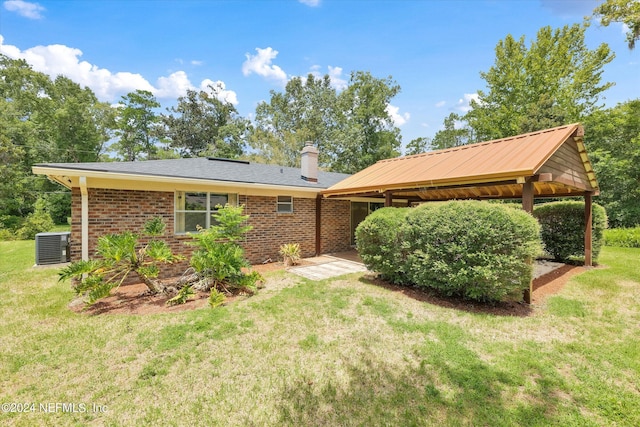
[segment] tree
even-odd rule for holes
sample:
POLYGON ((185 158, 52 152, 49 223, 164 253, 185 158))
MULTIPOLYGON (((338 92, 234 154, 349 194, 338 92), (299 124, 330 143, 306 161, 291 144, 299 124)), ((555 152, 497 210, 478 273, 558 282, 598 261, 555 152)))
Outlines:
POLYGON ((640 225, 640 152, 640 98, 620 104, 613 108, 595 113, 585 122, 585 143, 598 180, 601 192, 598 202, 606 208, 611 227, 631 227, 640 225))
POLYGON ((331 85, 331 81, 328 75, 318 79, 310 73, 304 81, 301 77, 292 78, 287 84, 284 92, 270 91, 271 97, 269 102, 261 102, 256 109, 256 124, 251 140, 251 145, 258 152, 258 156, 268 163, 273 163, 286 166, 299 166, 300 151, 306 141, 311 141, 319 148, 319 166, 331 167, 327 150, 330 145, 335 128, 337 97, 337 92, 331 85))
POLYGON ((81 87, 62 75, 52 80, 45 74, 34 71, 24 60, 15 60, 0 54, 0 216, 5 224, 10 221, 14 230, 20 223, 16 218, 23 218, 32 211, 38 197, 50 192, 59 192, 59 187, 31 173, 32 164, 43 162, 88 162, 97 160, 104 144, 110 137, 111 118, 108 104, 100 103, 90 89, 81 87))
POLYGON ((455 113, 452 113, 444 119, 444 129, 438 131, 435 135, 431 144, 431 149, 443 149, 455 147, 468 144, 473 142, 473 131, 466 123, 461 116, 455 113))
POLYGON ((154 108, 161 107, 159 103, 151 92, 142 90, 137 90, 121 97, 115 122, 116 129, 115 134, 120 138, 112 147, 125 161, 134 161, 144 158, 149 159, 153 158, 157 151, 155 143, 157 139, 159 118, 154 112, 154 108))
POLYGON ((603 67, 613 59, 614 55, 606 44, 602 44, 594 50, 587 49, 584 38, 587 25, 575 24, 554 30, 550 26, 539 29, 536 39, 526 48, 524 35, 517 41, 510 35, 497 44, 495 64, 487 71, 480 74, 487 84, 487 91, 478 91, 478 100, 471 102, 472 109, 463 117, 472 129, 477 140, 497 139, 547 127, 581 121, 602 107, 598 104, 601 96, 614 83, 601 83, 603 67))
POLYGON ((628 29, 626 35, 629 49, 632 50, 635 48, 635 42, 640 39, 640 1, 636 0, 607 0, 595 9, 593 15, 595 17, 599 17, 600 22, 603 26, 607 26, 612 22, 619 22, 625 25, 628 29))
POLYGON ((385 79, 374 78, 369 72, 352 72, 347 88, 339 93, 333 88, 328 74, 319 79, 311 74, 304 80, 298 76, 287 83, 284 93, 272 91, 269 103, 261 102, 256 109, 256 125, 251 139, 253 148, 258 152, 258 157, 267 162, 291 166, 299 165, 300 151, 306 141, 313 141, 319 150, 319 166, 334 171, 352 173, 360 170, 381 159, 398 156, 401 140, 399 132, 387 110, 391 99, 400 91, 400 87, 389 77, 385 79))
POLYGON ((230 103, 219 100, 217 96, 220 89, 211 85, 207 88, 212 92, 187 90, 187 95, 178 99, 178 105, 167 110, 174 114, 162 115, 162 121, 165 127, 165 135, 170 139, 169 146, 178 150, 183 157, 213 156, 217 157, 236 158, 243 154, 250 125, 249 121, 239 116, 235 107, 230 103))
POLYGON ((349 173, 355 173, 375 163, 379 160, 398 156, 401 143, 400 131, 394 124, 388 110, 391 99, 400 92, 400 87, 390 76, 384 79, 374 77, 368 72, 359 71, 351 73, 350 80, 346 89, 339 94, 337 108, 336 129, 333 134, 332 143, 327 150, 330 157, 331 169, 338 172, 349 173))
POLYGON ((427 137, 419 137, 410 141, 405 150, 405 155, 411 155, 420 154, 429 151, 431 147, 431 139, 427 137))

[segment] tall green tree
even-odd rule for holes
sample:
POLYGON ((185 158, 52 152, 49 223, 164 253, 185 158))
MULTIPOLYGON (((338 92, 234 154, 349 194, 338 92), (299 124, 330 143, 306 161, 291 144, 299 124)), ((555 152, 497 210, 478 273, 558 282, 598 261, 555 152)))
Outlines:
POLYGON ((386 78, 376 78, 368 72, 358 71, 351 73, 347 88, 339 94, 336 120, 337 128, 332 139, 332 145, 327 149, 330 157, 331 169, 338 172, 355 173, 373 164, 382 159, 397 157, 400 153, 401 139, 400 130, 395 125, 388 111, 388 107, 392 98, 400 92, 400 87, 390 76, 386 78))
POLYGON ((606 208, 611 227, 631 227, 640 225, 640 99, 635 99, 618 105, 611 109, 595 112, 585 123, 585 141, 601 190, 598 202, 606 208))
POLYGON ((432 140, 427 137, 419 137, 410 141, 407 145, 405 151, 405 155, 411 155, 420 154, 429 151, 431 148, 432 140))
POLYGON ((431 149, 443 149, 455 147, 468 144, 473 142, 473 131, 463 119, 463 117, 455 113, 452 113, 444 119, 444 129, 440 130, 435 134, 431 144, 431 149))
POLYGON ((600 23, 604 26, 608 26, 613 22, 618 22, 624 24, 627 29, 626 37, 630 51, 634 49, 636 41, 640 39, 640 1, 636 0, 607 0, 594 10, 594 17, 599 18, 600 23))
POLYGON ((35 71, 23 60, 15 60, 0 54, 0 162, 0 217, 10 218, 23 217, 31 211, 37 198, 51 192, 60 192, 59 187, 40 177, 32 176, 31 169, 33 164, 41 162, 87 162, 97 160, 110 135, 111 119, 109 104, 99 102, 91 90, 80 86, 66 77, 60 76, 52 80, 45 74, 35 71))
POLYGON ((299 77, 292 78, 286 85, 284 92, 271 91, 271 96, 268 103, 264 101, 258 104, 256 111, 255 127, 251 140, 252 147, 257 151, 257 155, 267 162, 288 166, 298 166, 300 161, 300 151, 306 141, 312 141, 320 150, 319 165, 326 167, 331 167, 327 150, 331 143, 336 126, 337 91, 331 86, 331 81, 328 75, 318 78, 310 73, 306 79, 299 77))
POLYGON ((231 103, 222 101, 216 96, 219 89, 213 86, 209 86, 209 91, 200 91, 188 90, 186 96, 178 98, 178 106, 167 109, 171 114, 161 116, 165 129, 165 135, 169 140, 170 147, 177 149, 183 157, 211 156, 229 158, 237 158, 243 154, 250 127, 250 122, 239 115, 236 109, 231 103))
POLYGON ((158 150, 156 143, 159 133, 158 125, 161 118, 153 111, 161 105, 150 91, 137 90, 121 97, 117 110, 115 124, 116 129, 115 134, 119 139, 112 146, 122 159, 129 161, 153 158, 158 150))
POLYGON ((605 43, 592 50, 587 48, 585 41, 586 25, 575 24, 554 30, 550 27, 542 27, 535 38, 527 48, 524 36, 517 40, 510 35, 497 44, 495 64, 488 71, 480 73, 487 85, 487 91, 478 91, 478 100, 471 102, 472 109, 464 117, 473 130, 477 140, 487 140, 505 137, 570 122, 580 122, 603 106, 599 104, 602 94, 614 84, 602 81, 603 68, 615 57, 605 43))

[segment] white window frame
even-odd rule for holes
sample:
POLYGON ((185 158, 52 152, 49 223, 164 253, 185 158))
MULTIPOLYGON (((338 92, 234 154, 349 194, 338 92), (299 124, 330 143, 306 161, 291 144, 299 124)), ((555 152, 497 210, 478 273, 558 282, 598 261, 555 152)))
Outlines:
POLYGON ((198 212, 205 214, 205 225, 197 224, 206 229, 212 225, 212 216, 217 210, 216 205, 212 205, 212 196, 222 196, 226 197, 227 201, 226 203, 237 207, 238 195, 233 193, 210 192, 198 191, 176 191, 175 194, 174 207, 174 233, 177 234, 196 233, 198 230, 186 230, 186 222, 185 220, 186 214, 198 212), (203 194, 206 198, 204 210, 196 210, 180 209, 180 207, 185 205, 186 195, 191 193, 192 194, 203 194))
POLYGON ((280 195, 276 197, 276 213, 279 214, 290 214, 294 212, 293 203, 293 196, 280 195), (286 201, 282 201, 280 199, 282 198, 287 198, 290 200, 286 201), (288 206, 288 210, 281 210, 281 207, 287 207, 288 206))

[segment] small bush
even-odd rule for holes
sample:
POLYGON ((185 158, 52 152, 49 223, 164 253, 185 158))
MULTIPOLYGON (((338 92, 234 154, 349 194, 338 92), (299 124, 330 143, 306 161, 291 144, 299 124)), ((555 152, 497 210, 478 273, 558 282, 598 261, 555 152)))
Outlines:
POLYGON ((634 228, 627 228, 609 229, 604 231, 605 243, 606 246, 635 248, 640 248, 640 227, 636 227, 634 228))
POLYGON ((16 234, 19 239, 24 240, 34 240, 36 235, 38 233, 51 231, 54 227, 54 223, 50 215, 43 209, 37 208, 34 212, 29 214, 26 218, 21 227, 17 229, 16 234))
POLYGON ((300 261, 301 257, 301 251, 299 243, 291 243, 287 244, 280 245, 279 252, 282 257, 283 255, 283 262, 285 266, 289 266, 296 265, 300 261))
MULTIPOLYGON (((574 201, 560 201, 534 206, 534 217, 538 219, 541 227, 541 235, 546 251, 557 261, 568 263, 574 263, 579 260, 584 260, 584 235, 585 223, 584 212, 585 206, 584 202, 574 201)), ((602 206, 594 203, 592 210, 592 258, 593 262, 597 261, 602 246, 604 242, 604 231, 607 227, 607 218, 605 210, 602 206)))
POLYGON ((364 263, 372 270, 382 274, 384 278, 395 283, 413 284, 417 286, 431 288, 448 295, 484 301, 493 301, 511 298, 521 298, 523 290, 528 288, 532 275, 531 260, 541 252, 538 222, 527 213, 504 205, 467 201, 463 202, 431 203, 415 208, 386 208, 378 210, 365 219, 356 230, 357 246, 364 263))

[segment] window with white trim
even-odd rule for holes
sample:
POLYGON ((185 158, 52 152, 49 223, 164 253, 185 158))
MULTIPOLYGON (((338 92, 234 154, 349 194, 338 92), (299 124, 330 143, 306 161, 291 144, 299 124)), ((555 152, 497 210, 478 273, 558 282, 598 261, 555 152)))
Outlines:
POLYGON ((293 213, 293 197, 291 196, 277 196, 277 213, 293 213))
POLYGON ((237 205, 237 195, 233 194, 198 192, 191 192, 179 191, 175 193, 175 233, 197 232, 199 227, 208 228, 215 223, 214 213, 221 207, 227 204, 233 205, 237 205))

